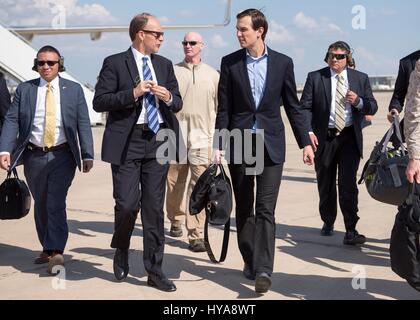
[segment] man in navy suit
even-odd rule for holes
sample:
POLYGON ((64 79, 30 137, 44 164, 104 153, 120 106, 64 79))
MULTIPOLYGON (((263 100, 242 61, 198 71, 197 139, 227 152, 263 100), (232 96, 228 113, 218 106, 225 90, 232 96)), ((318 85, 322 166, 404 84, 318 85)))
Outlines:
POLYGON ((11 102, 10 100, 10 96, 5 79, 4 78, 3 74, 0 73, 0 133, 2 128, 5 116, 9 108, 11 102))
POLYGON ((44 46, 38 52, 35 60, 33 69, 39 72, 40 78, 24 82, 17 87, 14 99, 6 116, 0 140, 0 165, 2 169, 8 170, 23 162, 24 168, 24 173, 34 200, 34 204, 36 228, 43 251, 35 261, 36 264, 48 263, 48 272, 52 274, 54 266, 64 264, 63 254, 68 237, 68 229, 66 215, 66 197, 75 174, 76 167, 83 168, 83 172, 89 172, 93 165, 93 141, 88 111, 83 91, 80 85, 72 81, 59 77, 58 72, 64 71, 63 60, 57 49, 51 46, 44 46))
MULTIPOLYGON (((240 136, 227 145, 231 156, 227 157, 236 201, 236 220, 238 243, 244 262, 244 277, 255 281, 255 290, 259 293, 266 293, 271 286, 271 275, 273 271, 275 244, 275 210, 285 158, 285 130, 280 111, 280 107, 283 103, 299 146, 306 149, 309 158, 312 150, 308 133, 305 129, 305 117, 299 108, 292 59, 267 47, 264 42, 268 29, 268 23, 263 13, 255 9, 247 9, 237 15, 237 36, 242 49, 224 57, 221 63, 221 73, 218 91, 218 110, 215 127, 216 131, 229 130, 232 134, 240 132, 240 136), (254 208, 254 180, 257 184, 256 193, 256 203, 254 208)), ((214 161, 221 162, 222 151, 226 148, 225 143, 219 141, 219 134, 214 139, 214 161)))
POLYGON ((308 116, 308 128, 315 153, 315 166, 319 195, 319 209, 322 220, 324 223, 320 234, 324 236, 332 236, 337 213, 337 197, 336 184, 338 171, 338 185, 339 203, 344 219, 346 231, 343 243, 347 245, 356 245, 365 243, 365 237, 357 232, 356 227, 358 219, 358 190, 356 182, 356 176, 360 160, 363 154, 363 146, 362 123, 365 115, 374 115, 378 108, 377 103, 373 95, 367 74, 348 68, 349 63, 352 59, 350 46, 342 41, 337 41, 329 46, 325 59, 328 67, 309 73, 301 98, 301 104, 308 116))
POLYGON ((107 57, 104 61, 97 85, 93 105, 97 112, 109 112, 102 145, 102 160, 111 163, 113 183, 113 194, 115 201, 115 227, 111 247, 116 249, 113 266, 115 277, 119 280, 125 279, 129 271, 128 258, 130 239, 140 207, 143 229, 143 260, 148 277, 147 284, 162 291, 176 291, 176 285, 163 274, 162 267, 165 240, 164 231, 164 217, 163 208, 165 196, 165 184, 170 163, 159 155, 159 149, 163 144, 159 137, 163 131, 179 132, 179 125, 174 113, 181 109, 182 102, 171 61, 157 54, 163 41, 162 27, 156 17, 143 12, 131 20, 129 30, 132 46, 126 51, 107 57))

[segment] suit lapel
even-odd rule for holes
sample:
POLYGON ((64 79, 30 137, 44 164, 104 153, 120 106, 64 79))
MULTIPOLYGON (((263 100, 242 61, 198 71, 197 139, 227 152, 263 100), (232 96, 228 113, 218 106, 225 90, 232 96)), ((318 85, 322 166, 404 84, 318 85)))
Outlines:
POLYGON ((271 49, 267 47, 268 52, 267 63, 267 71, 264 88, 264 91, 260 100, 260 104, 258 105, 263 105, 263 101, 264 101, 267 94, 267 90, 268 90, 270 84, 273 82, 274 78, 273 70, 276 70, 276 61, 274 61, 274 55, 270 54, 271 50, 271 49))
POLYGON ((164 77, 163 78, 162 70, 160 67, 160 65, 156 62, 155 55, 152 54, 151 57, 151 61, 153 68, 155 74, 157 79, 153 79, 158 82, 159 85, 161 85, 164 83, 162 82, 164 77))
POLYGON ((240 62, 238 66, 240 78, 241 76, 244 87, 252 106, 256 109, 256 107, 254 99, 252 95, 252 93, 247 67, 247 60, 246 49, 243 49, 243 57, 240 62))
POLYGON ((133 54, 130 47, 127 51, 126 54, 126 62, 128 70, 133 82, 133 87, 136 82, 136 79, 140 79, 139 76, 139 71, 133 54))
POLYGON ((331 102, 331 97, 332 91, 331 93, 332 88, 331 83, 331 72, 329 68, 326 68, 321 72, 322 76, 322 81, 324 86, 325 94, 327 102, 327 109, 330 110, 331 102))
POLYGON ((33 122, 35 114, 35 112, 37 101, 38 87, 40 82, 40 78, 32 82, 32 86, 30 88, 30 92, 29 96, 30 102, 29 100, 30 106, 31 118, 31 122, 33 122))
POLYGON ((359 94, 359 90, 360 91, 357 85, 358 84, 357 79, 356 72, 354 72, 354 70, 348 68, 347 71, 348 80, 349 86, 349 90, 351 90, 359 94))
POLYGON ((59 78, 60 101, 61 118, 62 118, 64 128, 66 126, 67 114, 70 110, 66 107, 66 102, 70 100, 68 100, 67 92, 68 94, 68 89, 65 84, 62 78, 59 78))

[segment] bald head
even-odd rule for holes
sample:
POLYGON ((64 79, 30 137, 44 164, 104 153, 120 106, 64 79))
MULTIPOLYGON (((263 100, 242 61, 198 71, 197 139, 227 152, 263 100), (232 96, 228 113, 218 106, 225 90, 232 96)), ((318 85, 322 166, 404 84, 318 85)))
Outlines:
POLYGON ((204 46, 203 39, 201 35, 199 33, 195 32, 187 32, 184 37, 183 46, 185 57, 185 61, 188 63, 196 64, 200 63, 201 59, 201 52, 204 46))
POLYGON ((203 38, 202 37, 199 33, 195 32, 189 32, 185 34, 184 39, 186 41, 194 41, 203 42, 203 38))

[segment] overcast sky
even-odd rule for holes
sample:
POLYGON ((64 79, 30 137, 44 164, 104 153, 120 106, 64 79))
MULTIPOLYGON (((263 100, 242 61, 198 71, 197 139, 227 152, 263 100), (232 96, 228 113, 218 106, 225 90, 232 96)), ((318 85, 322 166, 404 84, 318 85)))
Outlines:
MULTIPOLYGON (((323 60, 328 45, 337 40, 347 41, 353 49, 358 69, 371 75, 390 75, 398 73, 398 59, 420 48, 420 19, 418 15, 420 11, 420 2, 416 0, 384 0, 340 1, 324 0, 320 1, 306 0, 233 0, 231 22, 227 27, 200 30, 205 40, 204 61, 218 69, 221 57, 240 48, 235 35, 236 14, 244 9, 254 7, 262 10, 268 18, 269 28, 267 43, 271 48, 291 56, 294 60, 297 83, 305 82, 307 73, 325 66, 323 60)), ((65 26, 87 26, 110 25, 127 26, 134 15, 141 12, 149 12, 159 17, 163 25, 174 25, 219 24, 224 20, 225 0, 199 0, 195 1, 181 0, 111 0, 0 0, 0 20, 3 24, 11 26, 50 26, 64 21, 57 18, 65 16, 65 26)), ((91 41, 88 34, 52 36, 36 36, 31 43, 36 50, 47 43, 56 46, 65 58, 65 62, 68 72, 83 82, 94 84, 104 58, 111 54, 126 50, 131 44, 128 34, 122 33, 104 33, 99 41, 91 41)), ((166 30, 164 44, 159 53, 178 63, 183 57, 181 42, 184 34, 187 30, 166 30)), ((7 46, 1 43, 1 50, 7 50, 7 46)))

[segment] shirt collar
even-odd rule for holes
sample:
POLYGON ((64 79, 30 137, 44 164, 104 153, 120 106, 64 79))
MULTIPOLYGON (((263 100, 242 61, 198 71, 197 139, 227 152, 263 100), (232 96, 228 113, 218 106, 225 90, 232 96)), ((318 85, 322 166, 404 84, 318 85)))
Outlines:
POLYGON ((143 63, 143 57, 148 57, 149 61, 151 61, 151 57, 147 55, 145 55, 140 52, 135 48, 132 45, 131 49, 133 53, 135 60, 139 62, 143 63))
MULTIPOLYGON (((51 81, 51 85, 53 89, 59 88, 59 76, 57 76, 51 81)), ((48 84, 48 83, 45 79, 44 80, 41 76, 39 86, 42 87, 47 86, 48 84)))
POLYGON ((264 59, 262 58, 268 57, 268 52, 267 45, 265 45, 265 49, 263 55, 259 57, 254 57, 250 54, 248 50, 246 50, 246 52, 247 58, 249 58, 256 61, 259 60, 264 59))
MULTIPOLYGON (((337 73, 332 69, 330 68, 331 73, 331 77, 333 78, 337 78, 335 77, 339 74, 337 73)), ((347 68, 345 68, 341 73, 341 74, 346 80, 347 76, 347 68)))

